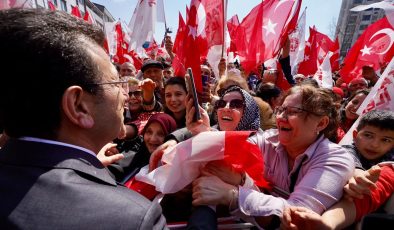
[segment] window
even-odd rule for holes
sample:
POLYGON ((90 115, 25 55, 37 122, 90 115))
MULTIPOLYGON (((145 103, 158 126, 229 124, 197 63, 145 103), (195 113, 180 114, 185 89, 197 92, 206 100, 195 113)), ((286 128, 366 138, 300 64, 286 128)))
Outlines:
POLYGON ((67 12, 67 5, 65 0, 60 0, 61 8, 63 11, 67 12))
POLYGON ((57 0, 53 0, 54 5, 57 6, 58 6, 58 4, 57 0))
POLYGON ((353 3, 356 4, 361 4, 362 2, 362 0, 354 0, 353 3))
POLYGON ((348 34, 353 34, 355 29, 355 25, 348 25, 346 28, 345 33, 348 34))
POLYGON ((351 24, 355 24, 355 23, 357 19, 357 15, 353 15, 349 17, 348 23, 351 24))
POLYGON ((363 21, 369 21, 371 19, 371 15, 363 15, 362 20, 363 21))

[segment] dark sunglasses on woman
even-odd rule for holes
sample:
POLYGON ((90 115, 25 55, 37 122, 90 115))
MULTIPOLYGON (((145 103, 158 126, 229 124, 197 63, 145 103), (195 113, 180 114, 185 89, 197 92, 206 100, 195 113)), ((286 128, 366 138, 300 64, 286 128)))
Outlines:
POLYGON ((228 102, 222 99, 216 101, 216 107, 217 109, 224 108, 229 104, 229 108, 232 109, 240 109, 244 108, 244 104, 243 100, 239 99, 234 99, 228 102))

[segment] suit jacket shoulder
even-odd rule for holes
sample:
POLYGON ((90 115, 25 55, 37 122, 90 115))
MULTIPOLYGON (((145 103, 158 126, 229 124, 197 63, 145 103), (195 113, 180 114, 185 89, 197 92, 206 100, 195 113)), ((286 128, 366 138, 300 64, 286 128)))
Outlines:
POLYGON ((68 147, 20 140, 11 140, 0 152, 0 183, 2 187, 0 191, 1 202, 0 211, 0 229, 131 229, 165 229, 165 220, 161 213, 161 209, 157 202, 152 203, 137 193, 118 184, 109 176, 108 172, 96 157, 80 150, 68 147))

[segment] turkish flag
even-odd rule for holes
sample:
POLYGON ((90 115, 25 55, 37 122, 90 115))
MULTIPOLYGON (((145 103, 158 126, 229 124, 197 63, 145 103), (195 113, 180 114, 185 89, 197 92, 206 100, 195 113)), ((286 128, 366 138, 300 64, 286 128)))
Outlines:
POLYGON ((298 72, 306 75, 314 75, 318 71, 318 67, 322 64, 326 56, 330 52, 337 54, 331 57, 330 62, 333 63, 337 62, 336 66, 338 66, 339 50, 339 43, 336 43, 330 39, 327 35, 319 32, 315 28, 310 28, 310 36, 308 40, 308 47, 305 48, 305 54, 304 61, 300 65, 298 72))
POLYGON ((254 7, 251 11, 242 21, 241 23, 237 28, 236 32, 236 36, 234 40, 237 51, 240 58, 241 64, 246 73, 248 73, 256 67, 259 63, 263 62, 263 58, 261 56, 264 52, 265 47, 262 38, 262 28, 263 6, 263 2, 254 7))
POLYGON ((185 37, 184 37, 182 49, 179 49, 177 54, 180 62, 184 64, 185 69, 192 68, 195 83, 197 91, 201 93, 203 92, 202 86, 201 71, 200 63, 201 51, 200 49, 201 43, 198 37, 197 31, 198 27, 198 21, 197 10, 199 6, 199 0, 192 0, 191 6, 189 12, 188 21, 186 22, 186 26, 185 37))
POLYGON ((229 52, 236 52, 236 45, 235 40, 237 36, 236 35, 237 29, 240 23, 238 17, 238 15, 235 15, 231 17, 231 19, 227 21, 227 26, 228 30, 231 40, 230 46, 229 48, 229 52))
POLYGON ((122 27, 120 22, 117 22, 115 25, 116 49, 116 53, 114 57, 114 61, 120 64, 124 63, 126 61, 124 58, 125 51, 124 50, 125 47, 123 47, 124 45, 124 39, 122 27))
POLYGON ((318 59, 317 54, 318 56, 317 47, 317 42, 316 35, 317 31, 313 28, 309 27, 310 35, 306 44, 305 45, 305 54, 304 59, 299 65, 298 69, 298 73, 300 73, 306 76, 315 74, 318 68, 318 59))
POLYGON ((120 22, 115 23, 107 23, 105 29, 106 27, 106 34, 105 47, 108 53, 113 56, 112 58, 115 63, 122 64, 125 62, 129 62, 133 64, 138 71, 142 66, 142 60, 134 50, 128 51, 129 45, 126 39, 127 34, 124 31, 122 26, 120 22))
POLYGON ((205 33, 202 33, 202 35, 207 41, 208 49, 215 45, 223 45, 224 43, 224 14, 223 8, 224 8, 222 0, 202 0, 199 7, 203 7, 198 12, 199 24, 203 23, 203 19, 205 19, 205 24, 204 22, 205 28, 204 27, 205 33))
POLYGON ((155 186, 156 190, 164 194, 174 193, 182 189, 198 177, 200 173, 199 169, 208 162, 212 161, 223 160, 237 171, 245 171, 255 182, 255 184, 261 187, 269 188, 269 184, 263 177, 263 167, 264 169, 263 157, 259 147, 247 141, 247 139, 251 133, 250 131, 229 131, 225 132, 204 132, 192 138, 182 142, 167 150, 162 157, 163 165, 148 173, 147 168, 143 168, 136 176, 136 180, 144 182, 155 186))
POLYGON ((90 15, 89 10, 90 9, 86 8, 86 11, 84 15, 84 21, 88 22, 90 24, 94 24, 95 22, 94 18, 90 15))
POLYGON ((290 33, 295 29, 302 0, 290 0, 286 1, 272 0, 266 0, 255 7, 244 19, 238 27, 237 32, 236 44, 239 56, 241 56, 241 64, 244 68, 246 72, 248 72, 255 68, 257 65, 265 61, 276 57, 290 33))
POLYGON ((185 76, 186 72, 185 68, 183 64, 177 55, 176 55, 173 60, 172 62, 172 66, 174 70, 174 76, 183 76, 181 77, 185 76))
POLYGON ((321 33, 316 30, 315 33, 316 44, 316 48, 318 52, 317 57, 320 65, 324 60, 329 51, 334 52, 335 50, 335 43, 325 34, 321 33))
POLYGON ((72 6, 71 15, 73 15, 78 18, 82 18, 80 11, 78 7, 79 6, 72 6))
POLYGON ((394 31, 392 26, 388 21, 386 17, 384 17, 371 25, 366 29, 353 46, 348 53, 344 60, 344 67, 340 70, 340 74, 344 81, 348 83, 354 78, 361 76, 362 66, 368 66, 373 67, 375 71, 380 70, 382 64, 386 64, 390 61, 394 54, 394 48, 393 44, 394 40, 394 31))
POLYGON ((183 44, 184 36, 185 38, 186 28, 186 24, 181 14, 182 13, 179 13, 178 28, 174 43, 173 48, 173 52, 176 53, 178 53, 177 52, 183 44))
POLYGON ((340 50, 338 36, 335 40, 334 45, 331 51, 333 52, 333 54, 330 59, 331 68, 333 72, 339 70, 339 63, 340 53, 339 55, 340 50))

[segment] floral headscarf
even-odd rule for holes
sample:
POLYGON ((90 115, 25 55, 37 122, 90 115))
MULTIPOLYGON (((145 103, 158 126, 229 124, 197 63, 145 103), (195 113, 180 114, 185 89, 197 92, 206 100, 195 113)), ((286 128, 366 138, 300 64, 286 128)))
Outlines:
MULTIPOLYGON (((260 117, 259 108, 257 104, 254 99, 249 93, 238 86, 230 86, 230 87, 223 91, 222 91, 221 95, 219 95, 221 99, 228 93, 235 91, 237 91, 241 93, 245 105, 244 107, 244 111, 241 119, 239 123, 236 128, 237 131, 241 131, 252 130, 250 131, 258 130, 260 127, 260 117)), ((218 128, 220 131, 220 127, 218 123, 218 128)))

